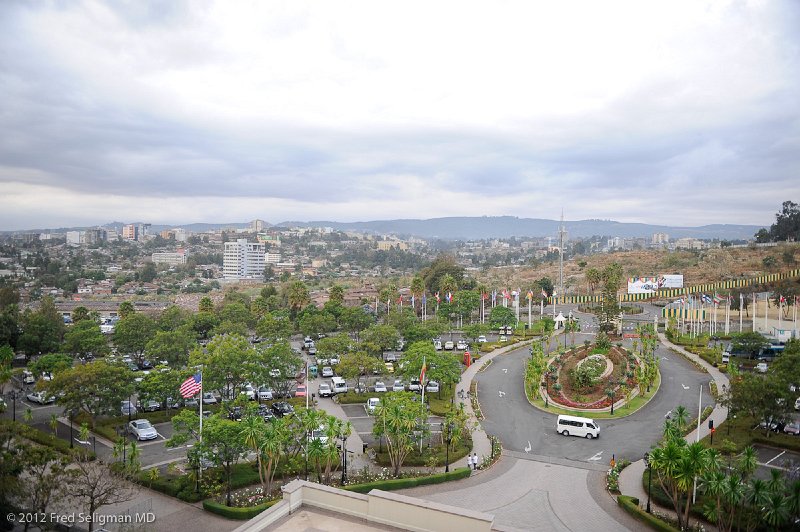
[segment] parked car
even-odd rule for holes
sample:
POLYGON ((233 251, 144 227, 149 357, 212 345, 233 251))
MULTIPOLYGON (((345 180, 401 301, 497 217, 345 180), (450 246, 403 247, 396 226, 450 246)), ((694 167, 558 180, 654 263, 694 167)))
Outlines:
POLYGON ((141 401, 138 406, 139 410, 147 412, 153 412, 161 409, 161 403, 158 401, 152 400, 148 400, 143 403, 141 401))
POLYGON ((310 336, 306 336, 304 339, 304 347, 308 348, 309 347, 314 343, 312 338, 310 336))
POLYGON ((498 341, 502 343, 507 341, 507 339, 506 335, 501 335, 503 334, 499 335, 498 341))
POLYGON ((34 402, 41 404, 47 404, 55 402, 55 397, 51 396, 48 396, 45 392, 41 391, 35 391, 30 393, 26 396, 29 401, 34 402))
POLYGON ((434 346, 435 350, 439 351, 442 350, 442 342, 439 340, 435 340, 434 342, 434 346))
POLYGON ((439 392, 440 386, 439 388, 439 383, 436 381, 428 381, 428 382, 425 387, 426 392, 430 393, 434 393, 439 392))
POLYGON ((23 370, 22 375, 22 380, 23 384, 34 384, 36 380, 32 372, 31 372, 27 370, 23 370))
POLYGON ((800 397, 798 397, 795 402, 794 407, 795 410, 800 410, 800 397))
POLYGON ((419 380, 417 379, 411 379, 408 385, 408 391, 418 392, 421 391, 421 384, 419 380))
POLYGON ((199 403, 197 397, 191 397, 183 400, 183 403, 185 407, 195 407, 199 406, 199 403))
POLYGON ((322 377, 325 378, 329 378, 334 376, 334 374, 333 369, 329 366, 324 366, 322 369, 322 377))
POLYGON ((137 410, 134 404, 130 401, 121 401, 121 405, 120 410, 122 415, 133 415, 137 414, 137 410))
POLYGON ((145 419, 139 419, 129 422, 128 427, 128 433, 134 436, 139 440, 150 440, 158 438, 158 433, 149 421, 145 419))
POLYGON ((332 391, 330 385, 327 383, 321 383, 319 386, 318 391, 318 395, 321 397, 328 397, 332 396, 332 391))
POLYGON ((459 340, 456 345, 456 349, 460 350, 464 350, 468 349, 468 345, 466 341, 464 340, 459 340))
POLYGON ((387 392, 387 388, 384 382, 380 381, 377 381, 374 386, 374 390, 376 393, 387 392))
POLYGON ((228 410, 227 419, 235 421, 242 421, 243 411, 242 407, 238 406, 233 406, 228 410))
POLYGON ((43 372, 41 376, 42 380, 45 381, 51 381, 53 378, 53 374, 50 372, 43 372))
POLYGON ((259 388, 258 393, 258 399, 262 401, 267 400, 272 400, 273 398, 273 392, 270 388, 263 386, 259 388))
POLYGON ((478 335, 477 342, 480 343, 487 343, 488 341, 485 335, 480 335, 479 337, 478 335))
POLYGON ((261 404, 263 405, 259 405, 258 413, 264 420, 268 422, 275 419, 275 415, 272 411, 270 406, 261 404))
POLYGON ((204 394, 203 392, 202 400, 203 404, 215 404, 217 403, 217 399, 215 395, 213 393, 209 392, 205 392, 204 394))
POLYGON ((306 397, 307 393, 307 390, 305 385, 298 385, 296 388, 294 395, 296 397, 306 397))
POLYGON ((402 381, 398 379, 394 381, 394 383, 392 387, 392 391, 405 391, 405 387, 402 381))
POLYGON ((331 355, 329 362, 330 365, 337 365, 341 362, 340 361, 339 355, 333 354, 335 355, 331 355))
POLYGON ((454 342, 450 341, 446 341, 444 345, 444 350, 453 350, 454 348, 454 342))
POLYGON ((289 415, 291 415, 294 411, 293 407, 287 402, 281 401, 282 402, 277 402, 272 405, 272 410, 276 417, 283 417, 289 415))
POLYGON ((269 372, 270 377, 277 378, 281 377, 281 373, 279 369, 271 369, 269 372))
POLYGON ((768 367, 767 363, 763 362, 759 362, 755 367, 755 370, 761 373, 765 373, 768 371, 768 367))
POLYGON ((241 394, 246 396, 248 400, 255 400, 256 398, 256 392, 254 388, 251 384, 245 384, 242 388, 240 392, 240 394, 241 394))
POLYGON ((796 421, 791 423, 786 424, 783 430, 784 433, 793 435, 797 436, 800 435, 800 422, 796 421))
POLYGON ((368 414, 373 414, 375 411, 380 402, 380 398, 369 398, 366 403, 366 407, 365 407, 368 414))
POLYGON ((308 354, 311 355, 316 355, 317 351, 317 348, 313 345, 311 345, 308 349, 308 354))
POLYGON ((384 365, 387 373, 389 374, 393 374, 395 370, 394 368, 394 364, 391 362, 385 362, 384 365))

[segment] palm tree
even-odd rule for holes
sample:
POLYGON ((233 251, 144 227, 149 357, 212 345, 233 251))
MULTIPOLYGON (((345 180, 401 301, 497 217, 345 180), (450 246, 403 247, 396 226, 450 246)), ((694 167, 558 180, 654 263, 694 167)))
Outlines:
POLYGON ((656 477, 662 489, 671 501, 675 509, 678 519, 679 528, 682 528, 683 522, 683 515, 681 501, 681 490, 677 480, 680 474, 683 457, 683 449, 686 445, 684 441, 678 438, 669 438, 664 446, 655 448, 650 454, 651 471, 656 472, 656 477))
POLYGON ((745 492, 745 497, 744 501, 749 508, 748 516, 746 524, 746 529, 751 530, 751 525, 755 525, 760 520, 761 514, 761 509, 768 503, 769 490, 765 481, 754 477, 747 486, 745 492))
POLYGON ((707 450, 704 445, 699 442, 696 442, 689 445, 685 448, 684 455, 678 471, 677 482, 682 492, 687 493, 683 523, 688 529, 689 525, 689 515, 692 502, 692 497, 688 495, 692 490, 698 476, 702 474, 707 462, 707 450))
POLYGON ((58 433, 57 432, 58 422, 58 418, 57 414, 53 413, 52 415, 51 413, 49 424, 54 434, 58 433))
POLYGON ((753 446, 747 446, 744 450, 738 461, 737 468, 740 474, 741 481, 744 482, 754 473, 758 465, 758 458, 753 446))
POLYGON ((787 509, 793 518, 800 518, 800 480, 796 480, 789 488, 787 499, 787 509))
POLYGON ((685 430, 688 422, 689 416, 688 410, 682 405, 680 405, 675 409, 674 414, 676 426, 682 435, 685 430))
POLYGON ((762 511, 762 516, 764 520, 769 525, 776 531, 780 529, 782 525, 788 521, 789 515, 787 500, 781 493, 774 492, 767 495, 765 505, 762 511))
POLYGON ((303 281, 295 281, 289 285, 287 293, 287 302, 293 316, 300 310, 310 303, 310 298, 308 289, 303 281))
POLYGON ((425 290, 425 284, 423 278, 418 275, 412 279, 410 287, 411 291, 415 298, 415 307, 414 311, 416 315, 416 306, 421 304, 421 299, 423 294, 425 290))
POLYGON ((785 490, 785 486, 783 476, 779 470, 772 469, 770 472, 770 478, 767 482, 767 487, 770 492, 774 493, 778 493, 782 494, 785 490))
POLYGON ((265 429, 262 436, 260 451, 264 458, 265 464, 265 474, 267 485, 265 494, 269 494, 271 491, 273 479, 285 447, 292 436, 285 418, 281 418, 265 424, 265 429))
POLYGON ((724 496, 727 484, 726 482, 727 478, 723 472, 718 470, 714 471, 707 471, 705 475, 700 479, 700 486, 707 496, 712 497, 714 502, 704 507, 703 512, 704 516, 712 522, 717 524, 719 530, 724 530, 722 523, 725 514, 723 511, 723 504, 724 496))
POLYGON ((261 445, 264 429, 264 420, 260 416, 248 415, 242 420, 241 427, 241 431, 244 441, 247 446, 255 451, 259 475, 259 479, 263 489, 266 490, 266 483, 263 468, 261 445))

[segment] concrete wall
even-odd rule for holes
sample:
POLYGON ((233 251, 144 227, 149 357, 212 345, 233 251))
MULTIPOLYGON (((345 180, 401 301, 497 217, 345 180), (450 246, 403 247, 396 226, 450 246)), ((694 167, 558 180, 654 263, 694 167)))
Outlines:
POLYGON ((322 509, 360 519, 379 525, 386 525, 406 530, 425 532, 429 531, 458 530, 462 532, 487 532, 491 530, 494 516, 488 514, 427 501, 390 492, 375 490, 366 495, 360 494, 301 480, 295 480, 283 487, 283 500, 238 528, 233 532, 255 532, 265 530, 281 519, 304 506, 322 509))

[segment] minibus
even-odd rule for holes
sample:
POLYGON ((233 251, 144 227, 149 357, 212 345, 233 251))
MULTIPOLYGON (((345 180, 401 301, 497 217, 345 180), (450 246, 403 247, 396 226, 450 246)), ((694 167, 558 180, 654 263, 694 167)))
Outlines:
POLYGON ((591 419, 587 418, 563 415, 559 415, 557 419, 556 430, 559 434, 566 436, 575 436, 584 437, 590 439, 599 437, 600 429, 598 425, 591 419))

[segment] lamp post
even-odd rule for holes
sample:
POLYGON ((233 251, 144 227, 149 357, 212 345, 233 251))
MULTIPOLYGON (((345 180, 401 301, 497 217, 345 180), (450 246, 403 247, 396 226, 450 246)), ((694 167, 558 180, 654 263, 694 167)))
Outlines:
POLYGON ((614 381, 610 379, 609 383, 609 387, 606 393, 610 397, 611 401, 611 409, 610 414, 613 415, 614 413, 614 397, 615 393, 614 386, 614 381))
POLYGON ((649 458, 649 453, 645 453, 644 458, 648 472, 648 497, 646 509, 647 513, 651 513, 651 487, 652 477, 651 464, 649 458))
POLYGON ((68 413, 68 419, 70 423, 70 448, 72 449, 74 446, 73 425, 73 421, 72 419, 74 415, 74 411, 72 410, 71 409, 68 413))
POLYGON ((548 390, 547 385, 548 387, 549 372, 545 372, 544 375, 544 380, 542 384, 545 394, 545 407, 548 408, 549 406, 549 397, 548 390))
POLYGON ((445 439, 446 447, 446 457, 445 472, 448 473, 449 471, 449 448, 452 441, 452 432, 453 428, 452 426, 452 422, 448 422, 446 423, 442 423, 442 427, 443 431, 446 427, 446 435, 445 439))
POLYGON ((13 421, 16 421, 16 402, 17 398, 21 395, 21 392, 16 390, 11 390, 8 394, 9 397, 12 401, 12 417, 13 421))
POLYGON ((346 442, 347 436, 344 434, 341 435, 342 443, 342 460, 343 466, 342 471, 341 484, 344 486, 346 482, 347 457, 346 442))

